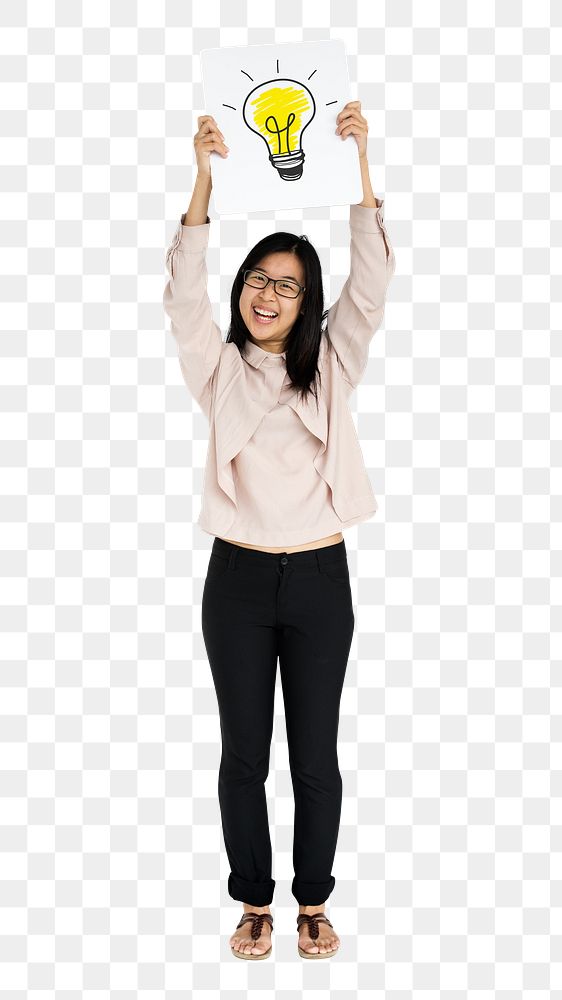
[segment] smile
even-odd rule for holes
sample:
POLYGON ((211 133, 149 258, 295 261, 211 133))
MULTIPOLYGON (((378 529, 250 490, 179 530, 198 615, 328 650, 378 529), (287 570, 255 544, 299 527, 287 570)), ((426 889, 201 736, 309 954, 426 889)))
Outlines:
POLYGON ((267 324, 273 322, 276 317, 277 319, 277 314, 272 316, 261 315, 256 311, 256 307, 252 307, 254 315, 255 315, 258 322, 267 324))

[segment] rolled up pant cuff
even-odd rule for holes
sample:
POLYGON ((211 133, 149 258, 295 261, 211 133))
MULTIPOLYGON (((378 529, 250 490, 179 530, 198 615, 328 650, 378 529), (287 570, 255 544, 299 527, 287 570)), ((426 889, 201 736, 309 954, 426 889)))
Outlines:
POLYGON ((308 906, 313 906, 320 905, 325 902, 335 887, 335 879, 332 875, 328 881, 320 883, 309 883, 300 881, 295 878, 293 880, 291 890, 299 905, 308 906))
POLYGON ((275 885, 275 880, 271 879, 258 883, 245 880, 230 873, 228 880, 228 891, 230 896, 234 899, 243 902, 247 904, 262 907, 272 903, 275 885))

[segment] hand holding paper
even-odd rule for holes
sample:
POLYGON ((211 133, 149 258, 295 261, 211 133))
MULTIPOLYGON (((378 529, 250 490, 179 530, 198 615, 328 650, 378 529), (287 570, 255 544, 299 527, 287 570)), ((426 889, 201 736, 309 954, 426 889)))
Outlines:
POLYGON ((367 155, 367 148, 368 126, 367 120, 360 114, 361 103, 358 101, 352 101, 347 103, 337 117, 337 123, 336 134, 340 134, 342 139, 344 139, 353 134, 355 136, 359 152, 359 157, 363 157, 367 155))
POLYGON ((366 158, 368 124, 361 113, 360 101, 351 101, 344 44, 340 39, 327 41, 226 47, 202 50, 201 60, 205 102, 211 122, 220 122, 230 146, 230 156, 226 157, 220 145, 210 150, 222 154, 212 158, 213 190, 216 211, 219 215, 358 203, 363 195, 361 164, 366 158), (340 135, 344 138, 354 135, 356 143, 338 142, 340 135), (342 130, 336 134, 338 124, 342 130))

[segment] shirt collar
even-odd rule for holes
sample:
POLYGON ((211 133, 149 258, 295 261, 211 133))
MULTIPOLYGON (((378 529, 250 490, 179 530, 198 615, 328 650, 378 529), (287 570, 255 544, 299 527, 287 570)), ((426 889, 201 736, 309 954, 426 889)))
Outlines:
POLYGON ((259 368, 262 363, 269 365, 284 365, 286 361, 286 351, 279 354, 267 351, 256 344, 248 338, 245 342, 242 349, 244 356, 255 368, 259 368))

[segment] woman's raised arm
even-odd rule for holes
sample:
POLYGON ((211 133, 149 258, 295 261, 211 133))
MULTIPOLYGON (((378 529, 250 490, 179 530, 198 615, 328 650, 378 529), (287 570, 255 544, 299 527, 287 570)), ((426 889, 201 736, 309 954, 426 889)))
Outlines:
POLYGON ((222 151, 224 144, 216 124, 208 115, 198 119, 200 127, 194 139, 198 171, 188 211, 181 218, 166 254, 166 266, 169 276, 163 295, 164 308, 171 321, 171 331, 177 343, 180 366, 185 383, 205 414, 209 417, 211 382, 220 358, 223 335, 213 318, 211 303, 207 291, 207 279, 206 254, 210 232, 208 209, 212 185, 209 162, 210 153, 222 151))

